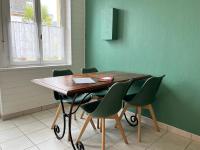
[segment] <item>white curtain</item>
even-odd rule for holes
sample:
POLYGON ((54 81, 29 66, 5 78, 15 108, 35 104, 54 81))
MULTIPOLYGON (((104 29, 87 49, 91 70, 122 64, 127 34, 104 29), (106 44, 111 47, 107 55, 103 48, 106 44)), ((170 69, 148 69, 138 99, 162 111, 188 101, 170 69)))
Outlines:
POLYGON ((62 27, 50 26, 42 26, 42 38, 43 44, 42 42, 43 50, 43 61, 62 61, 64 60, 64 31, 62 27))
MULTIPOLYGON (((37 24, 33 23, 28 23, 16 22, 12 21, 10 24, 10 38, 11 44, 10 42, 11 58, 11 63, 16 64, 28 64, 39 63, 41 55, 39 48, 39 44, 38 31, 37 24)), ((63 28, 54 26, 42 26, 42 48, 43 52, 42 55, 43 57, 41 61, 46 62, 58 62, 58 63, 63 61, 65 57, 64 50, 64 32, 63 28)))
POLYGON ((12 21, 11 23, 10 21, 10 37, 11 41, 10 45, 11 53, 11 62, 15 63, 18 64, 16 63, 38 62, 40 57, 39 52, 38 33, 37 24, 33 23, 28 23, 16 22, 12 21))

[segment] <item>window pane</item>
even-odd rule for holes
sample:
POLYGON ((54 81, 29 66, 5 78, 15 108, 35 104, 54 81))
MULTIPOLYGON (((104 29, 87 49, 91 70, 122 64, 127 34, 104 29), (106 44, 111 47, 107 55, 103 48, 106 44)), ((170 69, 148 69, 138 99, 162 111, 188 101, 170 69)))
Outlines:
POLYGON ((41 0, 41 16, 42 24, 46 26, 60 26, 60 0, 41 0))
POLYGON ((20 22, 26 22, 31 23, 29 22, 33 23, 35 19, 34 4, 34 0, 10 0, 10 9, 11 21, 20 22))
POLYGON ((10 25, 10 35, 11 61, 14 63, 21 63, 25 62, 25 63, 29 62, 38 61, 39 59, 39 53, 38 36, 38 32, 37 25, 35 21, 34 0, 10 0, 10 15, 11 20, 10 25))
POLYGON ((50 0, 52 1, 46 0, 41 0, 41 10, 42 24, 42 28, 43 54, 43 60, 51 62, 56 61, 58 62, 63 60, 64 58, 64 31, 60 24, 60 0, 50 0))

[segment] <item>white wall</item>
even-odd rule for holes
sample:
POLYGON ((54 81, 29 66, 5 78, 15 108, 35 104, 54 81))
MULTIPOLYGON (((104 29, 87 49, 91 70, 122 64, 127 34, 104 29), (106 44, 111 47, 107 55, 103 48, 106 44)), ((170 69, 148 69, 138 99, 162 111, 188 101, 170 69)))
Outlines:
MULTIPOLYGON (((56 67, 48 67, 44 68, 32 68, 26 69, 4 70, 0 70, 0 84, 1 96, 0 94, 2 116, 22 111, 41 106, 50 104, 54 102, 52 95, 52 91, 42 87, 35 85, 29 81, 35 78, 41 78, 45 77, 52 76, 52 69, 56 67)), ((68 66, 67 68, 71 69, 75 72, 79 72, 81 67, 84 67, 85 63, 85 0, 72 0, 72 21, 71 25, 72 29, 72 66, 68 66)))

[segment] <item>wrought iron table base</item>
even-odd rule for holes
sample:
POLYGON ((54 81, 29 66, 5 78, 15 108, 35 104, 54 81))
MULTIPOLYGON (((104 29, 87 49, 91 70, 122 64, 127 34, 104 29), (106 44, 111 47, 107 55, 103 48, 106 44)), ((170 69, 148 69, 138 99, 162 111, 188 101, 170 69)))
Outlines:
POLYGON ((134 127, 138 125, 137 113, 136 113, 131 116, 130 117, 130 122, 126 115, 126 113, 124 113, 124 116, 127 122, 130 126, 134 127))
MULTIPOLYGON (((60 96, 60 102, 62 107, 63 119, 63 130, 61 135, 58 134, 61 132, 61 131, 59 126, 57 125, 54 126, 54 132, 56 136, 56 138, 60 140, 64 137, 66 128, 66 116, 68 119, 68 129, 69 139, 71 143, 74 150, 78 149, 79 150, 84 150, 84 144, 83 146, 82 142, 80 142, 76 143, 76 147, 73 141, 72 135, 71 132, 71 124, 72 114, 76 113, 80 106, 79 104, 75 111, 73 111, 74 104, 75 100, 78 95, 77 93, 73 98, 72 104, 71 104, 69 113, 68 114, 65 112, 63 100, 65 98, 62 96, 60 96)), ((82 101, 89 95, 87 94, 83 99, 82 101)))

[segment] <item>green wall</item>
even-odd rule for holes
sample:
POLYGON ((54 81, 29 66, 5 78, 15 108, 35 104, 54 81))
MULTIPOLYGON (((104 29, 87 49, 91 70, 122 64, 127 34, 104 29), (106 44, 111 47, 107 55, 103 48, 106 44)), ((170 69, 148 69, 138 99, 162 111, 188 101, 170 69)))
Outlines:
POLYGON ((86 0, 86 66, 94 66, 102 70, 117 70, 142 73, 146 73, 154 75, 159 75, 166 74, 166 78, 164 80, 158 95, 158 99, 154 104, 156 113, 159 121, 169 124, 193 133, 200 135, 200 6, 200 0, 86 0), (115 41, 105 41, 101 39, 101 23, 102 9, 112 7, 120 9, 119 22, 119 40, 115 41))

